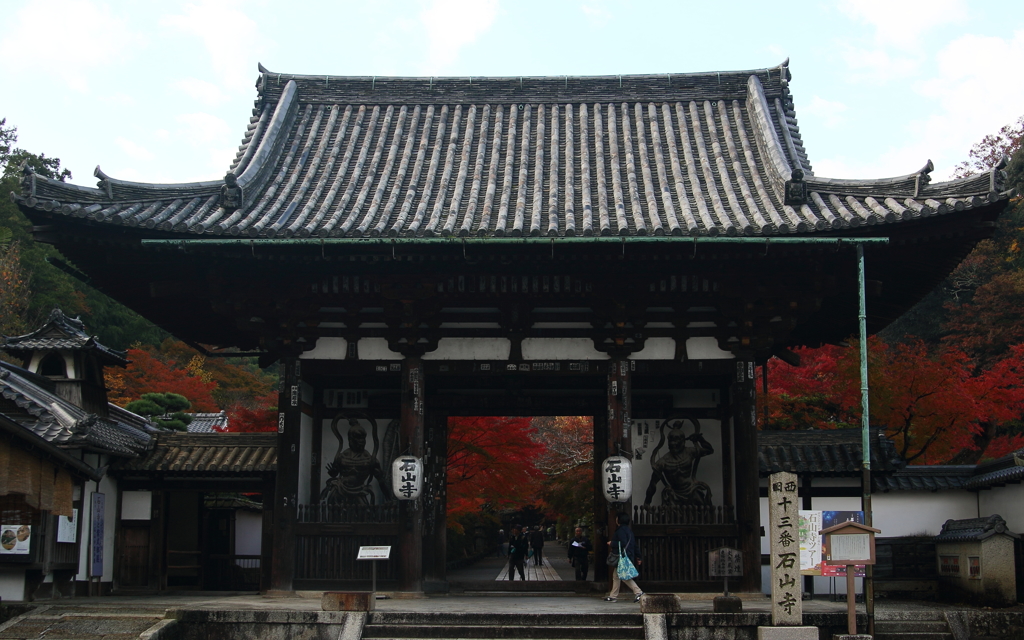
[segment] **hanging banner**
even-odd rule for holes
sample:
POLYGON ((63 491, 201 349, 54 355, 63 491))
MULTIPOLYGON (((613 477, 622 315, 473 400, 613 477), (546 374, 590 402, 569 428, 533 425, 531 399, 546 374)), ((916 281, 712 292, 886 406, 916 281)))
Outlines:
POLYGON ((401 456, 393 461, 392 468, 392 484, 394 496, 400 500, 415 500, 421 495, 423 481, 423 472, 421 460, 414 456, 401 456))
POLYGON ((622 456, 613 456, 604 460, 601 465, 602 473, 602 486, 603 494, 607 501, 613 503, 620 503, 627 502, 631 499, 632 491, 632 468, 630 460, 622 456))
POLYGON ((92 494, 91 513, 90 577, 99 577, 103 575, 104 554, 103 541, 104 543, 105 494, 96 492, 92 494))

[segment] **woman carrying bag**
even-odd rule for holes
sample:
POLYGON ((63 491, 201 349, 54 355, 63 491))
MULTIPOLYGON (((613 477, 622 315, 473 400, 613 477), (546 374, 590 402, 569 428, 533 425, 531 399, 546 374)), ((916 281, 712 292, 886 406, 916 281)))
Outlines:
POLYGON ((614 566, 612 573, 612 588, 605 600, 609 602, 616 602, 621 585, 625 583, 634 593, 634 601, 638 603, 644 592, 636 584, 633 579, 639 574, 636 568, 641 562, 635 536, 630 527, 630 516, 626 513, 619 513, 616 519, 618 526, 609 543, 608 566, 614 566))

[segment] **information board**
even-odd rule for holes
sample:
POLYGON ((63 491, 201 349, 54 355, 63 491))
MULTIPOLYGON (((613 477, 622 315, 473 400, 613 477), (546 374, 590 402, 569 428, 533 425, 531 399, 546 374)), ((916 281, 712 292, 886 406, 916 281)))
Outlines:
POLYGON ((389 559, 391 548, 391 546, 361 546, 358 551, 357 560, 372 560, 389 559))

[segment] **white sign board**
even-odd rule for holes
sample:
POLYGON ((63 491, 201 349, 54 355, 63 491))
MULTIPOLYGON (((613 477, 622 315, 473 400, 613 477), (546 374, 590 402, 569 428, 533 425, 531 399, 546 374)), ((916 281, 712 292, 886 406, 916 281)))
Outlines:
POLYGON ((59 516, 58 520, 57 543, 75 543, 77 539, 78 509, 73 509, 73 516, 59 516))
POLYGON ((870 540, 871 536, 866 533, 862 534, 842 534, 838 535, 834 534, 830 536, 832 546, 829 553, 830 561, 833 557, 839 559, 857 561, 871 561, 870 540))
POLYGON ((391 548, 391 546, 360 546, 357 556, 357 560, 370 560, 389 559, 391 548))

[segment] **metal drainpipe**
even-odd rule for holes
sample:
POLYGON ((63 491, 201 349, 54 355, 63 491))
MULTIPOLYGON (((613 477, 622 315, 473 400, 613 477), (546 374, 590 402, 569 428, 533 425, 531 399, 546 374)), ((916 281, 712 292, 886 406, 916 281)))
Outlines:
MULTIPOLYGON (((860 362, 862 422, 862 509, 866 526, 872 526, 870 454, 870 424, 869 401, 868 360, 868 339, 866 327, 865 262, 863 244, 857 244, 859 304, 859 340, 860 362)), ((874 609, 873 566, 866 564, 864 583, 865 607, 867 619, 867 634, 874 636, 874 609)))

